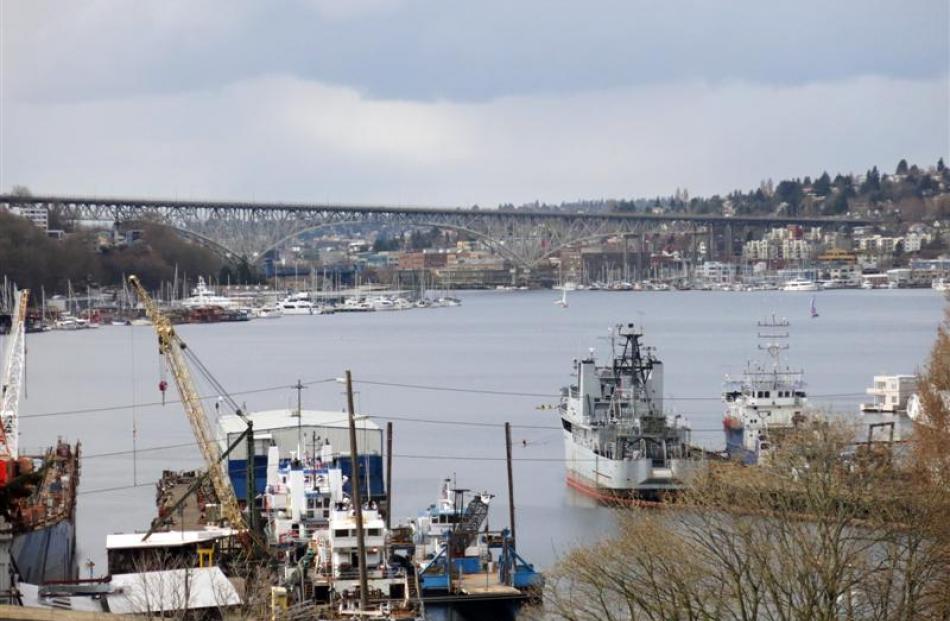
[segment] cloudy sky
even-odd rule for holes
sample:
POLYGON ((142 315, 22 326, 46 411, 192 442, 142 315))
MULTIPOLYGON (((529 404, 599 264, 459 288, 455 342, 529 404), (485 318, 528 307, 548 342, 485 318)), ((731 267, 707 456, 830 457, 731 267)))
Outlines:
POLYGON ((950 11, 947 0, 703 0, 576 2, 541 0, 459 2, 399 0, 290 0, 283 2, 184 0, 0 0, 2 67, 0 102, 0 190, 24 184, 37 193, 57 193, 434 205, 460 205, 666 195, 683 186, 696 196, 753 187, 762 179, 893 166, 901 157, 927 165, 950 152, 950 11))

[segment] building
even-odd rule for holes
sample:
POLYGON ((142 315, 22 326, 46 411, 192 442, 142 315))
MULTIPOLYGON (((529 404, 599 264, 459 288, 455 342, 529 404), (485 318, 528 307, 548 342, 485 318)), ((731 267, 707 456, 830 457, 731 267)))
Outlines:
POLYGON ((22 205, 13 208, 13 213, 29 220, 38 228, 46 232, 49 228, 49 215, 47 207, 36 205, 22 205))
MULTIPOLYGON (((277 446, 280 455, 328 456, 338 463, 344 475, 348 476, 351 469, 348 417, 345 412, 304 410, 299 413, 295 408, 254 412, 249 415, 254 425, 255 483, 259 492, 263 492, 266 486, 267 451, 272 446, 277 446)), ((355 422, 360 466, 368 484, 367 498, 385 497, 382 473, 382 430, 365 416, 358 416, 355 422)), ((247 457, 243 440, 228 454, 228 472, 238 499, 243 501, 246 491, 247 457)), ((241 418, 234 414, 222 415, 217 426, 223 435, 219 442, 223 453, 248 427, 241 418)))
POLYGON ((398 259, 398 268, 401 270, 411 270, 434 269, 445 267, 447 263, 447 254, 444 252, 432 252, 420 251, 418 252, 406 252, 401 254, 398 259))
POLYGON ((706 284, 715 284, 730 283, 734 281, 736 270, 736 266, 730 263, 714 262, 707 261, 700 266, 697 272, 699 279, 706 284))
POLYGON ((916 391, 918 378, 914 375, 894 375, 892 376, 875 376, 873 386, 865 391, 874 398, 871 403, 864 403, 860 406, 862 413, 906 414, 908 401, 916 391))

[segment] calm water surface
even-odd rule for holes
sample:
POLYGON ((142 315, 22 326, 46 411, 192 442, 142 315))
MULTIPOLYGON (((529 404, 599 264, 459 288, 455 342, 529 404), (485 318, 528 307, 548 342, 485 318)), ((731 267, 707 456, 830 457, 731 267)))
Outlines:
MULTIPOLYGON (((854 412, 874 374, 913 373, 926 358, 944 307, 944 300, 934 291, 830 291, 817 294, 819 319, 808 318, 810 293, 580 292, 571 294, 567 310, 556 306, 553 291, 463 293, 464 305, 456 308, 287 318, 271 321, 181 327, 179 332, 224 386, 235 393, 278 386, 282 388, 236 396, 252 410, 294 406, 297 394, 288 387, 299 378, 307 381, 340 377, 348 367, 356 380, 529 393, 523 396, 425 390, 357 383, 357 406, 380 423, 395 422, 394 515, 409 517, 435 500, 441 478, 455 476, 460 487, 497 493, 489 519, 493 529, 507 524, 503 422, 513 424, 519 552, 541 567, 549 567, 569 546, 603 536, 614 528, 609 512, 564 488, 561 441, 556 414, 537 406, 556 403, 559 388, 570 381, 571 360, 594 346, 603 356, 608 325, 631 321, 643 324, 645 340, 665 363, 666 403, 692 423, 695 441, 712 448, 722 446, 720 390, 725 374, 738 375, 748 358, 758 356, 755 322, 773 312, 792 321, 790 363, 805 368, 813 403, 854 412), (477 422, 483 427, 404 420, 414 418, 477 422)), ((82 441, 84 454, 78 511, 79 558, 97 562, 97 572, 105 570, 105 534, 146 528, 154 514, 154 484, 163 470, 196 467, 202 462, 195 447, 163 448, 192 441, 191 430, 179 405, 158 406, 159 359, 152 327, 104 327, 98 330, 48 333, 28 336, 28 398, 22 403, 21 446, 46 447, 59 436, 82 441), (138 459, 119 453, 131 449, 133 422, 137 432, 138 459), (95 492, 135 484, 137 488, 95 492)), ((303 394, 304 408, 342 411, 346 402, 337 383, 312 384, 303 394)), ((204 385, 201 394, 215 394, 204 385)))

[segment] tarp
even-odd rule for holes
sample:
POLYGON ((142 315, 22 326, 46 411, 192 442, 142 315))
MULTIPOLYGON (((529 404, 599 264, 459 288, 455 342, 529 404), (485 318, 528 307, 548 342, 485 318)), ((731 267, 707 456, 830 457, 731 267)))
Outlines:
POLYGON ((113 594, 108 596, 107 605, 111 612, 121 614, 139 614, 173 612, 187 609, 222 608, 241 604, 241 599, 233 585, 218 567, 183 569, 112 575, 113 594))

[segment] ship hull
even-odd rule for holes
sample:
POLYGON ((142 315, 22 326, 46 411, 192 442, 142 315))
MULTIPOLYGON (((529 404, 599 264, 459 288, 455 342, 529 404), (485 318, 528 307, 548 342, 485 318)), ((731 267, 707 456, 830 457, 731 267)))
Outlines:
POLYGON ((755 465, 758 460, 757 454, 753 451, 746 448, 744 444, 744 431, 742 427, 734 427, 726 426, 724 429, 726 444, 726 451, 730 460, 737 460, 747 465, 755 465))
POLYGON ((32 584, 42 584, 46 582, 61 580, 75 580, 77 576, 77 568, 75 554, 75 525, 71 519, 65 519, 51 525, 14 535, 12 546, 12 553, 21 581, 32 584))
POLYGON ((565 431, 564 439, 565 443, 566 482, 568 486, 597 500, 608 501, 622 499, 660 500, 664 494, 678 490, 682 487, 681 479, 693 465, 688 460, 672 459, 667 467, 654 467, 650 458, 618 460, 607 458, 576 442, 570 432, 565 431))

